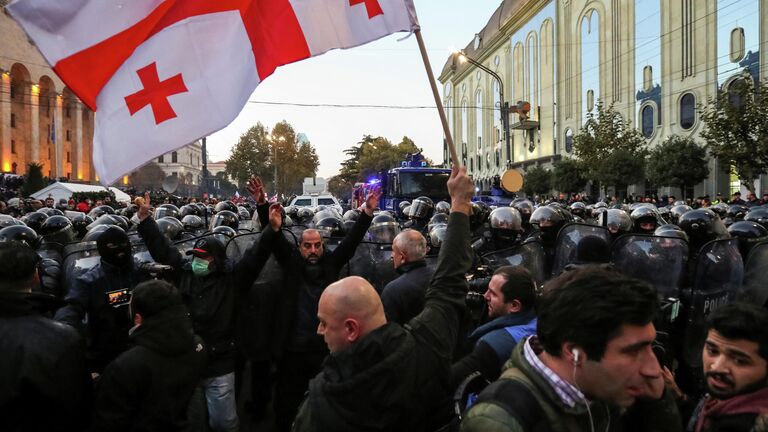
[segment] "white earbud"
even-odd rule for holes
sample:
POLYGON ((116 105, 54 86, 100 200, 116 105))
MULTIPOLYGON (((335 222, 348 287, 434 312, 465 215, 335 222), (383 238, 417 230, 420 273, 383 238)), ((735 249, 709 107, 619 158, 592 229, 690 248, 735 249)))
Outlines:
POLYGON ((575 348, 571 351, 574 357, 573 360, 574 364, 578 363, 579 362, 580 354, 579 350, 575 348))

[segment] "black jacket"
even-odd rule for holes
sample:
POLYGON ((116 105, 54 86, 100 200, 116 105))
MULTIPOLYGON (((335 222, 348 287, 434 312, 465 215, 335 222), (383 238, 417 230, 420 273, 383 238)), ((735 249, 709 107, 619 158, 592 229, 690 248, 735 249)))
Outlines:
POLYGON ((401 275, 387 284, 380 295, 388 321, 404 324, 415 317, 423 310, 427 288, 433 275, 433 270, 427 267, 424 259, 400 265, 397 270, 401 275))
POLYGON ((452 213, 449 220, 447 236, 440 253, 438 264, 428 290, 424 310, 404 327, 395 323, 390 323, 370 333, 349 348, 328 356, 319 375, 310 382, 308 396, 300 409, 293 427, 293 431, 432 431, 447 423, 452 417, 450 372, 451 356, 457 336, 467 288, 464 275, 471 263, 469 240, 469 217, 460 213, 452 213))
POLYGON ((124 289, 132 289, 139 283, 151 278, 148 273, 138 270, 137 262, 128 268, 122 269, 101 260, 98 264, 76 279, 65 296, 66 305, 57 311, 55 319, 78 328, 86 313, 88 313, 88 327, 91 340, 88 352, 92 369, 98 372, 121 353, 128 349, 128 331, 133 325, 126 305, 115 308, 108 303, 108 292, 124 289))
MULTIPOLYGON (((263 349, 270 351, 274 357, 280 358, 294 335, 295 326, 300 312, 304 319, 317 320, 317 302, 304 297, 304 302, 299 306, 302 297, 315 295, 319 298, 320 292, 328 285, 338 280, 341 269, 353 256, 357 247, 367 232, 372 219, 363 211, 350 231, 333 251, 325 250, 316 266, 308 265, 296 248, 291 245, 282 233, 277 233, 270 229, 264 230, 261 242, 273 247, 275 258, 283 270, 283 283, 262 287, 270 292, 261 293, 263 298, 271 302, 270 313, 263 316, 261 322, 254 331, 263 332, 264 336, 260 339, 270 343, 263 349), (311 293, 299 292, 308 288, 313 289, 311 293), (313 268, 315 274, 310 274, 309 268, 313 268)), ((322 337, 313 334, 312 339, 305 349, 309 351, 326 350, 322 337)))
POLYGON ((85 345, 75 328, 42 316, 40 311, 48 309, 49 296, 40 294, 0 293, 0 419, 1 429, 6 432, 25 431, 83 430, 87 425, 89 413, 90 378, 85 366, 85 345))
POLYGON ((136 345, 116 359, 106 368, 97 385, 92 427, 92 431, 181 431, 186 424, 186 409, 206 362, 206 356, 202 341, 193 334, 189 314, 183 305, 162 312, 145 320, 142 325, 132 330, 131 341, 136 345))
POLYGON ((138 231, 144 240, 153 259, 158 262, 174 267, 174 279, 191 314, 194 332, 202 338, 208 350, 209 360, 204 377, 220 376, 234 371, 236 354, 235 345, 235 326, 237 302, 244 297, 266 262, 270 252, 268 247, 260 247, 264 242, 258 242, 248 249, 237 263, 226 260, 217 264, 217 270, 206 277, 195 277, 191 270, 191 259, 181 254, 159 230, 154 220, 150 217, 138 224, 138 231))

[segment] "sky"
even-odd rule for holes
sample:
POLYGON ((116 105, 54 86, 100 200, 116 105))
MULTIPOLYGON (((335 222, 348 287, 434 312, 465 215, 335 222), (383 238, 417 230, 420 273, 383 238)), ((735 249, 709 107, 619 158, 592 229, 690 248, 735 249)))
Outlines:
MULTIPOLYGON (((317 176, 326 178, 337 174, 341 163, 346 157, 343 150, 355 145, 367 134, 384 137, 397 144, 404 135, 410 137, 427 157, 438 163, 442 162, 442 127, 436 109, 407 109, 311 107, 301 107, 282 104, 310 104, 412 106, 436 106, 415 36, 398 42, 407 33, 398 33, 350 50, 335 50, 323 55, 281 67, 259 85, 238 117, 227 127, 208 137, 207 144, 211 161, 225 161, 241 135, 259 122, 270 128, 282 120, 288 121, 298 133, 304 133, 316 149, 320 162, 317 176)), ((502 0, 414 0, 433 72, 437 80, 452 48, 464 48, 484 26, 502 0)))

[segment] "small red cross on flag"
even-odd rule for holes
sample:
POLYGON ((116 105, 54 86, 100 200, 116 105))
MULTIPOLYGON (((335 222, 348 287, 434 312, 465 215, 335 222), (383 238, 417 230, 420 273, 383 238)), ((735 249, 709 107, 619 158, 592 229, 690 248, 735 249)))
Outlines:
POLYGON ((384 13, 380 5, 378 0, 350 0, 350 7, 359 4, 364 3, 368 14, 369 19, 379 15, 383 15, 384 13))
POLYGON ((185 85, 181 74, 176 75, 163 81, 159 79, 156 62, 154 62, 138 70, 137 73, 144 88, 137 92, 125 97, 125 101, 131 116, 148 105, 152 108, 156 124, 160 124, 177 116, 167 98, 173 95, 186 92, 188 91, 185 85))

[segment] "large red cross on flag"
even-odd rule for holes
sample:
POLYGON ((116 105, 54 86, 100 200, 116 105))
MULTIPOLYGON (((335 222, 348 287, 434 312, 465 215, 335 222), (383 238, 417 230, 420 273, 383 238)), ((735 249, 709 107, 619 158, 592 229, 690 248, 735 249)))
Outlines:
POLYGON ((418 23, 412 0, 16 0, 6 7, 32 39, 59 76, 78 97, 95 112, 93 163, 102 184, 110 184, 148 161, 225 127, 237 116, 258 84, 282 65, 324 53, 332 49, 358 46, 396 32, 416 30, 418 23))

